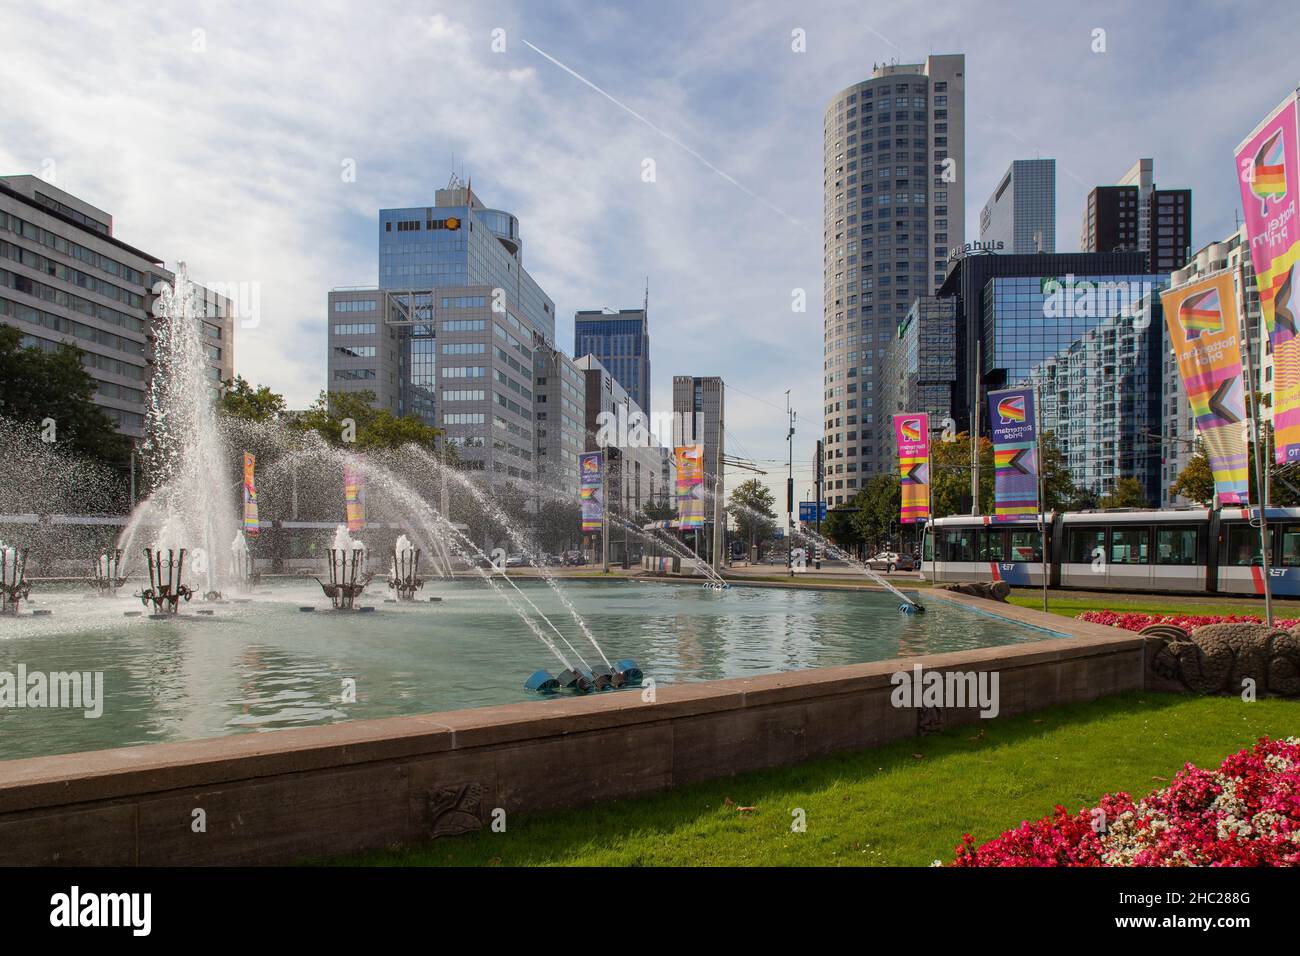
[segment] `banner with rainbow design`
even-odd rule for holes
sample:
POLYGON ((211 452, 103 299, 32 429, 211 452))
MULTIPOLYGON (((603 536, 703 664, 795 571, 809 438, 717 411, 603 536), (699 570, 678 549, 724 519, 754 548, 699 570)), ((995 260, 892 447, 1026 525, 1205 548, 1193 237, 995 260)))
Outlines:
POLYGON ((679 516, 678 527, 686 530, 703 528, 705 524, 704 495, 704 447, 701 443, 683 446, 676 446, 674 450, 676 469, 676 493, 679 516))
POLYGON ((1225 270, 1162 293, 1162 302, 1171 344, 1207 454, 1220 504, 1246 504, 1248 475, 1247 445, 1245 436, 1246 408, 1239 341, 1240 333, 1233 270, 1225 270))
POLYGON ((987 396, 991 436, 994 447, 995 479, 995 520, 1007 520, 1028 515, 1036 516, 1039 510, 1039 487, 1037 461, 1037 427, 1033 388, 1022 387, 989 392, 987 396))
POLYGON ((1295 93, 1290 94, 1237 148, 1235 153, 1250 251, 1260 297, 1262 317, 1273 351, 1272 409, 1276 463, 1300 461, 1300 341, 1297 337, 1296 310, 1296 287, 1300 278, 1300 152, 1297 128, 1299 112, 1295 93))
POLYGON ((603 491, 604 456, 602 452, 589 452, 579 456, 580 472, 580 484, 581 526, 583 533, 603 532, 605 528, 605 519, 603 491))
POLYGON ((355 532, 364 530, 365 524, 365 500, 364 477, 358 469, 352 464, 344 464, 345 501, 348 532, 355 532))
POLYGON ((256 489, 255 484, 255 455, 245 452, 243 456, 243 501, 244 505, 243 528, 246 537, 257 537, 260 532, 256 489))
POLYGON ((929 520, 930 515, 930 498, 929 449, 928 445, 929 429, 927 413, 904 413, 893 416, 901 479, 901 522, 906 524, 929 520))

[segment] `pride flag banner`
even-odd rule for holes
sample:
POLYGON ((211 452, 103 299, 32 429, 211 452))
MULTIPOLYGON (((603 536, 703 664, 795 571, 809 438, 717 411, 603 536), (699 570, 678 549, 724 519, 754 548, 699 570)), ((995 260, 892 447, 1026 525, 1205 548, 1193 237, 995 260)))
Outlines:
POLYGON ((365 526, 365 500, 364 477, 352 464, 344 464, 345 500, 348 532, 357 532, 363 530, 365 526))
POLYGON ((1024 387, 989 392, 987 397, 995 466, 995 520, 1008 520, 1027 515, 1036 516, 1039 511, 1039 488, 1036 447, 1036 412, 1033 389, 1024 387))
POLYGON ((928 414, 924 413, 906 413, 893 416, 901 479, 901 523, 915 523, 928 520, 930 516, 929 434, 928 414))
POLYGON ((704 446, 700 444, 675 447, 674 452, 676 467, 676 490, 679 516, 678 527, 682 529, 696 529, 703 528, 705 511, 703 490, 704 476, 704 446))
MULTIPOLYGON (((1276 463, 1300 462, 1300 346, 1296 323, 1296 288, 1300 273, 1300 152, 1297 129, 1298 113, 1296 93, 1291 93, 1235 151, 1250 251, 1259 293, 1264 327, 1271 341, 1274 368, 1272 407, 1276 463)), ((1261 365, 1262 356, 1256 356, 1256 366, 1261 365)))
POLYGON ((593 452, 580 455, 580 494, 582 525, 582 531, 586 533, 603 531, 605 518, 602 486, 604 461, 602 452, 593 452))
POLYGON ((260 529, 255 481, 255 455, 245 452, 243 456, 243 502, 244 506, 243 523, 243 529, 246 537, 255 537, 259 535, 260 529))
POLYGON ((1161 294, 1170 339, 1199 432, 1204 442, 1220 504, 1246 504, 1248 475, 1247 445, 1244 430, 1246 411, 1239 340, 1240 336, 1233 271, 1225 270, 1161 294))

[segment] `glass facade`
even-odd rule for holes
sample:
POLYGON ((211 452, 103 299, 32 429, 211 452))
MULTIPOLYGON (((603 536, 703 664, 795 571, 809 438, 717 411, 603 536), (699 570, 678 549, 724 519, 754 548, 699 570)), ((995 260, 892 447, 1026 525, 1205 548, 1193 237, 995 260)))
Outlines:
POLYGON ((575 316, 575 357, 594 355, 625 390, 641 410, 650 412, 650 373, 648 320, 644 310, 622 310, 616 315, 599 312, 578 312, 575 316))
POLYGON ((993 387, 1027 384, 1038 386, 1041 428, 1053 431, 1075 485, 1099 498, 1112 490, 1119 477, 1135 477, 1143 484, 1151 505, 1160 501, 1161 364, 1163 357, 1163 321, 1158 295, 1167 285, 1166 277, 1151 275, 1101 275, 1095 276, 1002 277, 990 279, 984 289, 984 378, 993 387))

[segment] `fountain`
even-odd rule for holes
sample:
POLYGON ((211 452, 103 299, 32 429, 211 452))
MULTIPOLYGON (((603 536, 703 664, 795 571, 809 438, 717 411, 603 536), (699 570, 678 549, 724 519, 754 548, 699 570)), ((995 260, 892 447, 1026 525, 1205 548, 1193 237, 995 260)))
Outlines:
POLYGON ((110 548, 99 555, 94 565, 94 572, 91 582, 98 595, 106 597, 116 596, 117 592, 126 582, 126 577, 122 572, 121 564, 123 552, 120 548, 110 548))
POLYGON ((144 551, 150 580, 150 587, 136 595, 147 609, 152 604, 154 617, 169 617, 177 614, 179 602, 183 598, 187 603, 195 593, 183 582, 186 548, 166 550, 165 565, 163 551, 148 548, 144 551))
POLYGON ((336 531, 333 547, 327 550, 329 583, 323 582, 316 578, 326 596, 330 598, 334 609, 341 611, 351 611, 355 609, 355 601, 374 577, 374 572, 366 570, 366 548, 362 542, 351 538, 345 525, 339 525, 336 531))
POLYGON ((404 533, 397 540, 393 554, 390 577, 387 583, 388 588, 395 591, 397 601, 414 601, 415 591, 423 588, 424 582, 418 575, 421 551, 413 547, 404 533))
POLYGON ((28 550, 6 546, 0 541, 0 613, 14 615, 18 614, 20 601, 28 599, 30 591, 30 585, 25 578, 28 550))
POLYGON ((261 574, 255 570, 255 563, 247 545, 244 532, 239 530, 231 546, 232 559, 231 564, 231 575, 237 589, 243 592, 249 592, 259 584, 261 579, 261 574))

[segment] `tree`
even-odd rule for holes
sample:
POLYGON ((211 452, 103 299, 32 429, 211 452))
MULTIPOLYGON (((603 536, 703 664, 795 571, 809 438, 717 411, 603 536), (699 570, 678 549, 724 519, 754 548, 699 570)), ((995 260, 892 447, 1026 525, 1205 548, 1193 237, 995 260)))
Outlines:
POLYGON ((1053 432, 1049 430, 1042 433, 1039 439, 1040 469, 1043 478, 1045 511, 1068 510, 1083 497, 1089 494, 1076 486, 1066 465, 1064 456, 1060 449, 1053 432))
POLYGON ((669 498, 665 497, 659 500, 650 499, 641 509, 641 515, 645 520, 642 524, 655 521, 674 520, 678 519, 678 510, 669 503, 669 498))
POLYGON ((118 432, 114 423, 93 400, 98 386, 82 364, 85 352, 66 343, 51 353, 34 346, 22 346, 22 332, 14 326, 0 325, 0 416, 13 422, 33 425, 53 437, 53 444, 70 456, 96 460, 117 469, 126 467, 131 441, 118 432))
POLYGON ((841 507, 828 510, 826 520, 821 523, 821 532, 824 537, 849 552, 856 553, 862 542, 862 538, 854 519, 858 509, 863 492, 859 492, 849 503, 841 507))
POLYGON ((536 517, 537 539, 541 546, 554 553, 573 549, 580 539, 581 511, 579 503, 556 499, 551 499, 542 504, 536 517))
POLYGON ((1214 481, 1207 457, 1202 452, 1198 452, 1190 458, 1170 489, 1172 495, 1185 497, 1191 501, 1204 504, 1211 502, 1215 488, 1214 481))
POLYGON ((855 510, 853 521, 860 538, 867 542, 870 550, 878 550, 883 543, 894 537, 894 529, 900 528, 901 510, 901 481, 898 475, 878 475, 870 480, 867 485, 853 500, 855 510))
POLYGON ((322 392, 314 404, 296 420, 296 428, 318 432, 328 443, 337 446, 347 444, 359 449, 375 448, 395 449, 411 443, 434 451, 437 438, 443 431, 413 416, 397 417, 387 410, 374 407, 376 396, 370 389, 354 392, 322 392), (344 442, 348 419, 355 429, 354 442, 344 442))
POLYGON ((259 422, 278 419, 287 410, 283 396, 264 385, 255 388, 241 376, 237 375, 234 380, 227 380, 223 384, 225 388, 217 407, 221 413, 230 417, 259 422))
POLYGON ((756 479, 749 479, 734 489, 728 501, 728 510, 735 519, 739 536, 749 542, 750 553, 761 542, 770 538, 775 528, 774 497, 770 489, 756 479))
MULTIPOLYGON (((966 433, 959 433, 950 441, 939 441, 931 444, 931 459, 934 471, 931 488, 931 507, 934 518, 969 512, 971 476, 970 453, 970 436, 966 433)), ((991 510, 993 502, 994 470, 992 443, 986 438, 979 438, 980 477, 980 511, 986 514, 991 510)))
POLYGON ((1113 490, 1101 499, 1100 506, 1104 509, 1135 508, 1143 509, 1149 507, 1142 484, 1134 477, 1123 477, 1118 480, 1113 490))

